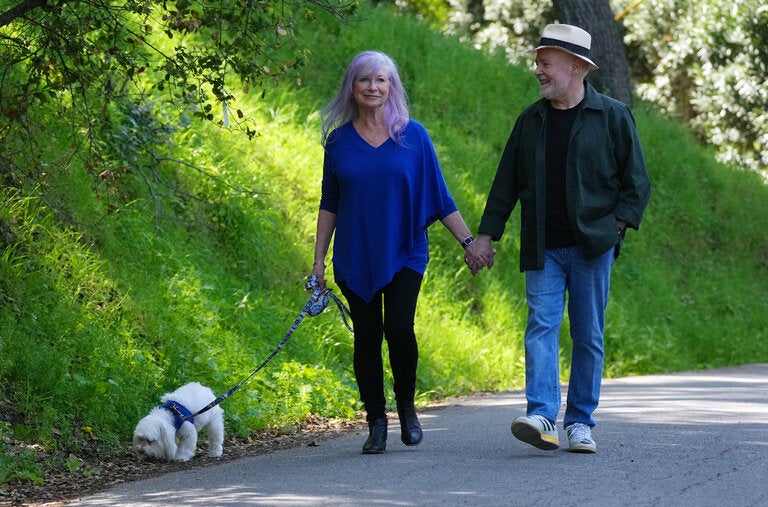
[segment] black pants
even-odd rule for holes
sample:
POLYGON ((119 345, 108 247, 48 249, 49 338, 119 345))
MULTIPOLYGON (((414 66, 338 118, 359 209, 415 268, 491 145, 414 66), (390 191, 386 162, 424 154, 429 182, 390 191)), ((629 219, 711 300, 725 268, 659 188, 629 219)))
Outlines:
POLYGON ((389 284, 377 292, 372 301, 367 303, 350 289, 344 282, 338 282, 339 287, 347 300, 354 328, 354 351, 353 364, 361 400, 365 407, 368 422, 385 416, 386 397, 384 392, 382 350, 383 338, 387 340, 390 365, 393 373, 395 398, 399 404, 412 404, 414 400, 418 357, 418 348, 414 330, 415 313, 423 275, 406 267, 396 274, 389 284))

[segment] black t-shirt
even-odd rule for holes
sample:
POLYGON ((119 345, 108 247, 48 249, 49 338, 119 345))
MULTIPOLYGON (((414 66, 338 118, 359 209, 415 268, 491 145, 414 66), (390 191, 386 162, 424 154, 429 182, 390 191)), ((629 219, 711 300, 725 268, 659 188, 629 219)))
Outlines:
POLYGON ((545 248, 562 248, 574 246, 576 242, 571 228, 566 205, 566 165, 570 134, 579 106, 566 110, 556 109, 549 105, 546 128, 546 207, 545 230, 545 248))

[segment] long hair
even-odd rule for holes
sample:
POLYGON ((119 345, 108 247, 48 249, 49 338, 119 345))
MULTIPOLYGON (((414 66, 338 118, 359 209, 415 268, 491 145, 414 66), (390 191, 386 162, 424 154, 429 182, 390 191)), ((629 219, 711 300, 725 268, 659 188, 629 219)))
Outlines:
POLYGON ((363 51, 354 57, 346 71, 339 92, 330 103, 322 111, 322 144, 325 145, 331 132, 335 128, 350 122, 359 115, 358 106, 354 99, 354 84, 360 75, 383 71, 388 77, 390 84, 389 96, 384 107, 384 117, 390 137, 398 142, 399 130, 406 125, 410 117, 407 96, 400 79, 396 64, 390 57, 380 51, 363 51))

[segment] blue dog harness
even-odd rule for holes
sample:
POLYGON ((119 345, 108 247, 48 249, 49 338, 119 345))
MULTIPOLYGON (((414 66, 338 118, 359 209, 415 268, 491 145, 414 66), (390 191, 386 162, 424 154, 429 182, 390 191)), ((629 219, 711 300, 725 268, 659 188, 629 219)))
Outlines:
POLYGON ((194 420, 191 411, 181 404, 173 400, 168 400, 160 407, 172 412, 174 419, 174 426, 177 432, 185 421, 194 424, 194 420))

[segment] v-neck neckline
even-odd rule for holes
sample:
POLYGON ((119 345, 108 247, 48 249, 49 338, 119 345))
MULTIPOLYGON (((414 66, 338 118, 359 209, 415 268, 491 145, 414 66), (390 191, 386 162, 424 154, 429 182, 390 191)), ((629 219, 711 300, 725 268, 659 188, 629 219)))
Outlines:
POLYGON ((389 136, 385 139, 378 145, 376 145, 367 140, 361 133, 356 126, 352 123, 351 125, 358 138, 373 149, 378 149, 388 142, 392 138, 389 136))

